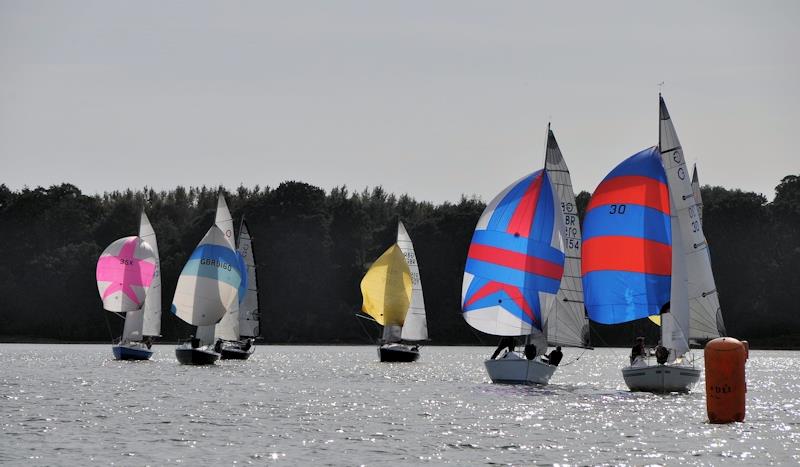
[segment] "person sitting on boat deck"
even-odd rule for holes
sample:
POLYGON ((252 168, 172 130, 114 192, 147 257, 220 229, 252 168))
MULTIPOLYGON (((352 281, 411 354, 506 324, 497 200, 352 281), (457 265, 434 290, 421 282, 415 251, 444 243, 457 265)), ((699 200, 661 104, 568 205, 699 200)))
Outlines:
POLYGON ((253 340, 252 338, 248 338, 245 342, 243 346, 242 345, 242 350, 247 351, 251 348, 253 344, 253 340))
POLYGON ((554 366, 558 366, 563 357, 563 354, 560 346, 558 346, 542 359, 547 363, 554 366))
POLYGON ((537 348, 534 343, 530 343, 525 345, 524 350, 525 357, 529 360, 533 360, 537 355, 537 348))
POLYGON ((512 336, 505 336, 501 338, 497 348, 494 352, 491 357, 492 360, 498 356, 502 350, 507 348, 509 352, 513 352, 516 345, 516 339, 512 336))
POLYGON ((645 342, 644 337, 637 337, 634 345, 631 350, 630 361, 632 366, 637 358, 645 358, 646 356, 645 342))
POLYGON ((222 339, 217 339, 214 346, 214 351, 218 353, 221 353, 222 347, 222 339))
POLYGON ((656 348, 655 353, 656 359, 658 364, 664 365, 668 361, 669 357, 669 350, 661 344, 660 340, 656 348))
POLYGON ((152 339, 150 336, 146 336, 143 340, 144 345, 149 349, 151 348, 152 344, 152 339))
POLYGON ((200 340, 194 336, 190 336, 190 341, 192 349, 193 348, 198 348, 200 345, 200 340))

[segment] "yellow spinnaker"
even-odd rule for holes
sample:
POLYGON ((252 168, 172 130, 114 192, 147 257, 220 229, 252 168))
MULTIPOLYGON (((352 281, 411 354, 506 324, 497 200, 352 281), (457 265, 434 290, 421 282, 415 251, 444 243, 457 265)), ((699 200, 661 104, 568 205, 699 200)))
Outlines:
POLYGON ((381 325, 403 325, 411 301, 412 285, 410 271, 404 255, 398 245, 394 244, 381 255, 372 265, 360 283, 363 299, 362 310, 371 316, 381 325))
POLYGON ((657 325, 661 326, 661 316, 659 315, 651 315, 647 317, 651 320, 651 321, 657 325))

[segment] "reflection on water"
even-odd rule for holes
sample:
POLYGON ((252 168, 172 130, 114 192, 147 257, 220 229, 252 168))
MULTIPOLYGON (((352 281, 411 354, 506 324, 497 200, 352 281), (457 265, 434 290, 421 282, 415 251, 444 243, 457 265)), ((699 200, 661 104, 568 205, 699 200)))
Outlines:
POLYGON ((493 386, 484 372, 483 360, 493 349, 473 347, 425 347, 417 363, 380 364, 372 346, 260 346, 248 362, 226 361, 211 367, 178 366, 171 346, 157 346, 153 362, 119 362, 111 360, 110 345, 0 345, 0 463, 66 465, 93 462, 120 465, 285 463, 290 464, 521 464, 544 463, 717 464, 728 460, 756 464, 800 462, 800 352, 752 351, 747 370, 749 389, 745 423, 713 426, 706 421, 703 380, 690 395, 656 395, 628 392, 619 372, 627 350, 598 349, 575 361, 581 351, 568 351, 549 387, 493 386))

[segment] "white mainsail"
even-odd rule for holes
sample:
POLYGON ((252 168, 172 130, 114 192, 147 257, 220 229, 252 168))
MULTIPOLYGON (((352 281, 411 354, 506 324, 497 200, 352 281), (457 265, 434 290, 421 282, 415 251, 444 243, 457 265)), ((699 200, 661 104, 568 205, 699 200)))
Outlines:
POLYGON ((696 163, 693 168, 692 183, 692 187, 695 199, 698 214, 701 224, 703 220, 703 204, 700 187, 696 163))
POLYGON ((143 325, 143 316, 144 314, 142 309, 125 313, 123 331, 121 338, 122 342, 132 342, 141 341, 144 336, 142 331, 143 325))
POLYGON ((589 325, 584 309, 584 300, 581 273, 581 246, 582 240, 580 222, 569 171, 553 133, 548 125, 545 166, 560 201, 563 215, 563 235, 565 259, 564 270, 560 286, 552 307, 546 308, 545 324, 547 340, 550 345, 585 347, 589 346, 589 325))
MULTIPOLYGON (((222 231, 216 226, 212 226, 190 257, 179 277, 172 306, 172 313, 189 324, 199 326, 198 330, 205 326, 211 328, 227 313, 238 299, 238 291, 242 278, 235 251, 231 249, 222 231)), ((201 336, 198 332, 197 336, 203 344, 214 343, 206 336, 201 336)))
POLYGON ((416 341, 427 340, 428 336, 426 316, 422 286, 418 264, 412 242, 409 235, 402 222, 398 222, 397 243, 401 250, 409 267, 412 284, 412 292, 411 301, 401 333, 401 339, 409 341, 416 341))
POLYGON ((237 250, 242 257, 247 268, 248 279, 247 280, 247 291, 245 296, 239 305, 239 333, 241 337, 258 337, 260 334, 260 321, 258 295, 258 286, 254 252, 251 238, 247 224, 243 218, 239 230, 237 250))
POLYGON ((663 98, 659 95, 660 106, 659 147, 663 165, 667 175, 671 199, 680 229, 680 236, 673 238, 673 249, 677 242, 682 242, 687 281, 688 298, 690 311, 689 320, 689 339, 702 340, 715 338, 721 335, 720 329, 717 324, 720 308, 706 241, 698 213, 691 182, 680 143, 663 98))
POLYGON ((140 222, 139 236, 152 247, 155 255, 156 267, 152 282, 141 311, 143 321, 140 329, 143 336, 160 336, 161 328, 161 284, 160 261, 156 236, 152 225, 144 211, 142 211, 140 222))
MULTIPOLYGON (((213 341, 220 339, 231 341, 235 341, 239 339, 239 303, 237 299, 229 308, 227 312, 219 323, 208 328, 198 327, 196 335, 203 341, 213 341)), ((223 234, 231 249, 236 252, 233 220, 222 192, 218 194, 218 202, 215 215, 215 224, 223 234)))
POLYGON ((674 202, 671 202, 670 218, 671 222, 671 235, 673 239, 672 254, 670 301, 669 313, 661 313, 661 322, 662 342, 663 346, 670 350, 669 360, 672 361, 686 353, 689 349, 688 341, 690 314, 687 283, 687 272, 685 262, 685 253, 681 239, 680 223, 678 217, 678 212, 675 208, 674 202))

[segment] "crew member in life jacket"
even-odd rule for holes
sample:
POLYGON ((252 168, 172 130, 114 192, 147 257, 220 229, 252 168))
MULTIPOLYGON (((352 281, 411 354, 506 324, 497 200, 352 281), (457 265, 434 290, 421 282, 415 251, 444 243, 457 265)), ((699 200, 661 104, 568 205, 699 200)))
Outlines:
POLYGON ((559 345, 547 355, 543 360, 547 363, 554 366, 558 366, 563 357, 563 354, 559 345))
POLYGON ((646 356, 645 342, 644 337, 637 337, 633 346, 631 350, 630 360, 630 364, 633 365, 636 359, 641 357, 643 360, 646 356))
POLYGON ((516 339, 512 336, 505 336, 501 338, 497 348, 492 355, 490 359, 495 359, 500 353, 503 349, 507 348, 509 352, 513 352, 516 345, 516 339))
POLYGON ((669 350, 661 344, 660 340, 655 350, 655 354, 656 358, 658 364, 664 365, 668 361, 669 357, 669 350))
POLYGON ((536 357, 537 353, 537 349, 535 345, 536 344, 530 343, 525 345, 524 352, 525 356, 528 360, 532 360, 536 357))

